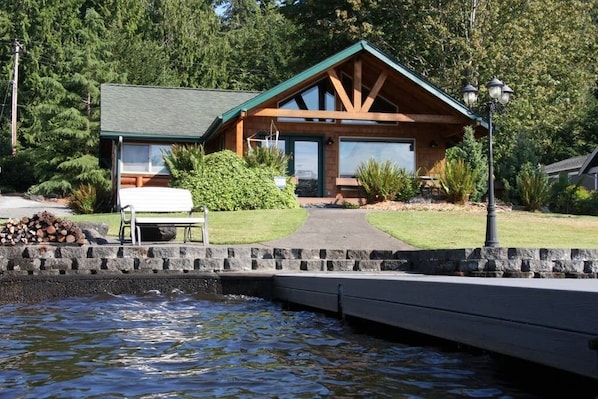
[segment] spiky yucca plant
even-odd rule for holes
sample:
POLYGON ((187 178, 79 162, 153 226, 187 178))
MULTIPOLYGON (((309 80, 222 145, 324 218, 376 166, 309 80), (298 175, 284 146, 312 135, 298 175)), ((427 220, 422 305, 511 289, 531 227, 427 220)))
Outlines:
POLYGON ((284 150, 275 147, 267 146, 259 146, 249 150, 245 153, 244 158, 249 167, 256 167, 260 166, 271 167, 281 175, 286 175, 287 168, 290 157, 289 155, 285 154, 284 150))
POLYGON ((107 212, 110 210, 110 189, 107 187, 97 186, 89 184, 83 184, 72 192, 71 197, 70 195, 68 205, 76 214, 89 214, 107 212))
POLYGON ((169 153, 163 154, 164 162, 174 182, 179 179, 184 172, 188 172, 199 169, 205 163, 205 152, 202 145, 185 145, 173 144, 169 153))
POLYGON ((364 163, 360 164, 357 169, 356 175, 364 191, 367 201, 371 203, 385 201, 391 201, 397 199, 402 200, 406 200, 416 195, 418 191, 418 184, 416 176, 399 167, 390 161, 383 162, 379 162, 374 159, 370 159, 364 163))
POLYGON ((462 159, 459 158, 446 161, 444 168, 440 168, 440 175, 439 179, 441 188, 447 196, 447 200, 454 203, 463 204, 467 203, 476 186, 477 176, 477 171, 473 169, 462 159))
POLYGON ((535 167, 527 162, 523 167, 516 177, 517 186, 522 202, 526 209, 533 212, 537 210, 548 201, 550 190, 550 184, 547 175, 541 167, 535 167))

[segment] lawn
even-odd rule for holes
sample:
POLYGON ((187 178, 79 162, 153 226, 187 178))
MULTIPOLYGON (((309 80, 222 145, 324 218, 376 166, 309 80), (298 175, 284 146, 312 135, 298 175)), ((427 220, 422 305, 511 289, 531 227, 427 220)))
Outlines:
MULTIPOLYGON (((232 211, 228 212, 210 212, 208 224, 211 244, 247 244, 273 240, 287 236, 293 233, 303 224, 307 217, 307 212, 303 209, 279 209, 273 210, 232 211)), ((66 217, 75 222, 79 221, 98 222, 108 223, 109 227, 108 235, 117 237, 120 221, 120 213, 113 213, 109 214, 77 215, 66 217)), ((178 232, 177 238, 183 237, 182 232, 178 232)))
MULTIPOLYGON (((485 239, 486 212, 484 208, 456 207, 450 210, 411 210, 389 211, 372 210, 367 216, 368 222, 377 228, 409 244, 422 249, 455 248, 473 248, 483 246, 485 239)), ((580 248, 598 248, 598 217, 535 213, 498 210, 497 214, 498 236, 501 247, 580 248)), ((297 230, 306 221, 307 213, 305 209, 287 209, 283 210, 263 210, 224 212, 211 212, 209 216, 210 242, 214 244, 248 244, 274 240, 288 236, 297 230)), ((110 225, 109 235, 117 237, 120 213, 94 215, 79 215, 68 217, 75 221, 79 220, 105 222, 110 225)))
MULTIPOLYGON (((433 210, 375 211, 368 214, 367 219, 370 224, 409 244, 422 249, 455 248, 473 248, 483 246, 485 240, 486 214, 484 209, 471 211, 466 208, 462 210, 440 211, 433 210)), ((566 248, 598 248, 598 217, 535 213, 520 211, 498 211, 497 216, 498 236, 501 247, 566 248)))

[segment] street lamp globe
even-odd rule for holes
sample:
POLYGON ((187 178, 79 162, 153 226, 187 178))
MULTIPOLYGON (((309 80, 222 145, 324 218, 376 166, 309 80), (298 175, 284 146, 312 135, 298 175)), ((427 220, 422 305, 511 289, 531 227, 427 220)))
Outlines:
POLYGON ((477 102, 478 92, 477 88, 472 85, 469 83, 463 87, 461 91, 464 101, 467 106, 471 107, 477 102))
POLYGON ((509 101, 511 96, 514 92, 508 85, 504 84, 502 88, 500 97, 498 99, 499 102, 504 105, 508 103, 509 101))
POLYGON ((495 77, 492 80, 486 83, 486 87, 488 90, 488 94, 490 98, 495 99, 499 99, 501 96, 504 83, 495 77))

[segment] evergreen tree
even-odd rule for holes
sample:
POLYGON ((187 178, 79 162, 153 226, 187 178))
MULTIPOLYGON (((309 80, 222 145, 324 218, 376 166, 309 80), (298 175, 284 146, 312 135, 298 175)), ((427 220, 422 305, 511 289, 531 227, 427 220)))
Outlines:
POLYGON ((108 184, 106 171, 99 170, 98 152, 99 148, 99 117, 100 83, 104 81, 116 81, 118 76, 113 70, 111 65, 100 60, 101 55, 107 51, 101 37, 106 32, 102 20, 94 9, 88 9, 85 15, 84 24, 76 33, 73 46, 67 49, 70 66, 73 72, 61 79, 52 76, 40 78, 43 100, 30 108, 32 124, 23 130, 27 132, 28 146, 27 150, 37 162, 34 171, 35 175, 41 183, 34 188, 33 193, 46 195, 51 194, 67 195, 81 184, 90 184, 103 189, 108 184))
POLYGON ((165 52, 181 86, 192 87, 217 88, 226 87, 229 75, 225 61, 230 50, 224 37, 220 33, 220 21, 209 1, 186 0, 157 0, 152 3, 152 29, 150 37, 155 43, 160 43, 165 52))
POLYGON ((289 23, 282 15, 274 2, 257 2, 253 0, 234 0, 229 2, 222 19, 223 29, 227 39, 229 48, 235 50, 229 52, 227 63, 229 74, 227 88, 249 90, 265 90, 293 76, 294 72, 292 68, 296 61, 293 44, 297 34, 293 24, 289 23))

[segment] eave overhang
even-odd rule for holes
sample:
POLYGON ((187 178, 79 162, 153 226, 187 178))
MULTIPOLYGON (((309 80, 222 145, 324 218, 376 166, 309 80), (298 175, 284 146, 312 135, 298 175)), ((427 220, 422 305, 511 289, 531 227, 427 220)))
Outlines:
POLYGON ((100 131, 100 138, 104 138, 116 140, 120 137, 129 140, 150 141, 159 142, 157 141, 170 142, 185 142, 189 143, 201 141, 201 135, 192 136, 188 135, 177 135, 154 133, 155 134, 139 133, 120 132, 108 131, 100 131))

